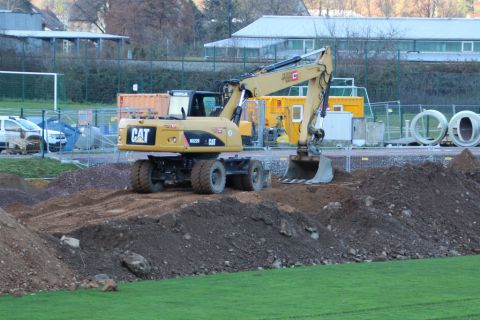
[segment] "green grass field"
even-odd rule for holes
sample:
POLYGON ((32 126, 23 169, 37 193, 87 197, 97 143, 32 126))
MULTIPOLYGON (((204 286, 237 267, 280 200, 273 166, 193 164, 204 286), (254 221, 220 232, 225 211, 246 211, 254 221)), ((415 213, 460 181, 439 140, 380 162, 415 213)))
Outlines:
POLYGON ((46 319, 216 319, 480 319, 480 279, 478 272, 480 265, 480 256, 452 258, 306 267, 291 269, 246 272, 240 273, 121 284, 118 292, 104 293, 97 290, 78 290, 74 292, 59 292, 30 294, 20 298, 9 296, 0 297, 0 319, 46 319))
POLYGON ((54 177, 61 173, 61 172, 80 169, 77 165, 71 164, 62 164, 61 162, 52 159, 28 158, 23 159, 19 158, 10 158, 6 159, 0 159, 0 172, 14 174, 24 178, 37 178, 54 177))
MULTIPOLYGON (((28 109, 41 110, 43 109, 48 110, 53 110, 53 101, 47 101, 27 100, 23 101, 19 100, 10 100, 0 100, 0 109, 16 109, 20 110, 20 108, 28 109)), ((75 110, 84 109, 107 108, 115 107, 116 103, 108 104, 84 103, 74 103, 70 102, 68 103, 62 102, 58 102, 57 106, 62 110, 75 110)))

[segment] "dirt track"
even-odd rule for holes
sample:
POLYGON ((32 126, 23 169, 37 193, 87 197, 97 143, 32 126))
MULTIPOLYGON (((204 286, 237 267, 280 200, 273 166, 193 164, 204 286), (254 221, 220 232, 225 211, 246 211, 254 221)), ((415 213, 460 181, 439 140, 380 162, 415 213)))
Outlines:
MULTIPOLYGON (((34 205, 8 205, 7 211, 44 236, 52 235, 50 244, 57 249, 64 261, 82 277, 105 273, 123 281, 137 278, 121 265, 119 258, 125 251, 132 251, 145 257, 154 268, 145 278, 160 278, 191 274, 200 274, 317 263, 401 259, 473 254, 480 252, 480 163, 468 152, 464 152, 452 161, 449 169, 434 163, 360 171, 350 174, 338 172, 332 184, 316 186, 274 184, 272 188, 256 193, 228 190, 222 195, 199 196, 188 190, 170 189, 162 193, 143 195, 124 190, 126 168, 113 168, 87 169, 101 171, 104 177, 98 186, 104 188, 106 184, 118 190, 96 188, 95 180, 88 180, 88 189, 59 198, 52 198, 34 205), (81 249, 73 250, 59 244, 58 239, 63 233, 80 239, 81 249), (109 169, 118 174, 109 174, 109 169)), ((49 188, 63 188, 69 192, 65 181, 56 181, 49 188)), ((74 176, 65 173, 62 179, 78 180, 83 175, 74 176)))

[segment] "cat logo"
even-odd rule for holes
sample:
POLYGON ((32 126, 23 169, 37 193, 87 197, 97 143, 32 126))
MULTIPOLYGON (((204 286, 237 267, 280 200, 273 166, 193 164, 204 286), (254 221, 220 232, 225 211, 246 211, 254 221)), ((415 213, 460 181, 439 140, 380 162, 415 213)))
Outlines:
POLYGON ((299 80, 299 75, 298 70, 295 70, 291 71, 282 73, 282 80, 286 82, 294 82, 299 80))
POLYGON ((150 131, 150 129, 148 128, 132 128, 131 135, 131 142, 134 143, 148 144, 148 135, 150 131))

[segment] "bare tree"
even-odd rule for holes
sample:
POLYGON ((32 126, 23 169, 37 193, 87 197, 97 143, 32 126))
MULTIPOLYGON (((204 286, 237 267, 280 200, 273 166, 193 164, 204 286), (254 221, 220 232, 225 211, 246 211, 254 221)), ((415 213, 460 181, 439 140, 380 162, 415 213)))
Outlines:
POLYGON ((16 12, 31 13, 32 6, 29 0, 0 0, 0 9, 6 10, 10 10, 16 12))
POLYGON ((110 33, 124 34, 129 36, 133 46, 137 48, 144 48, 152 45, 161 46, 165 48, 169 46, 183 46, 187 45, 194 35, 194 26, 195 22, 193 10, 191 2, 187 0, 146 0, 135 2, 128 0, 109 0, 108 7, 105 17, 106 31, 110 33))

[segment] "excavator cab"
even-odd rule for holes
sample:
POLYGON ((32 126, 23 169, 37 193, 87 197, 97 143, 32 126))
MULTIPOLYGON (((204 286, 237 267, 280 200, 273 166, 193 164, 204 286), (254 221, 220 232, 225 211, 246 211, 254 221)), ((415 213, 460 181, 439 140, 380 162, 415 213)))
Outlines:
POLYGON ((223 107, 223 98, 221 94, 217 92, 187 90, 186 90, 169 90, 170 97, 169 108, 169 116, 174 117, 182 117, 182 107, 186 116, 197 117, 216 116, 223 107))

